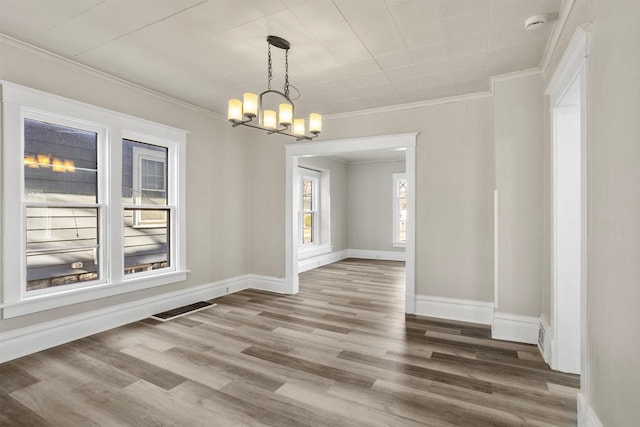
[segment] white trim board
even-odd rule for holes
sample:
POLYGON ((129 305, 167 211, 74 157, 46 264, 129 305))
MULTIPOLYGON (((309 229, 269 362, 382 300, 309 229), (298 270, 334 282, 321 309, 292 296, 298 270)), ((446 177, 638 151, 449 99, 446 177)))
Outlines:
POLYGON ((406 261, 406 252, 402 251, 385 251, 371 250, 351 249, 347 249, 348 258, 373 259, 379 260, 398 261, 406 261))
POLYGON ((253 289, 282 294, 288 294, 290 293, 285 281, 283 278, 277 278, 268 276, 255 275, 251 274, 247 276, 248 282, 247 289, 253 289))
POLYGON ((532 344, 536 344, 538 340, 539 321, 539 317, 527 316, 506 313, 496 312, 493 315, 492 339, 511 341, 532 344))
POLYGON ((182 290, 175 291, 64 318, 6 332, 0 334, 0 364, 8 361, 95 334, 144 319, 156 313, 204 300, 209 300, 247 289, 254 289, 278 293, 286 293, 285 279, 255 275, 242 275, 182 290))
POLYGON ((578 427, 604 427, 602 423, 599 419, 593 408, 586 399, 583 393, 581 391, 577 396, 577 409, 578 427))
POLYGON ((308 258, 299 260, 298 263, 298 273, 304 272, 310 270, 342 260, 348 258, 348 250, 345 249, 340 251, 332 252, 308 258))
POLYGON ((416 295, 415 300, 416 301, 415 314, 423 316, 434 317, 444 319, 491 325, 493 321, 494 302, 488 302, 440 297, 421 295, 416 295))

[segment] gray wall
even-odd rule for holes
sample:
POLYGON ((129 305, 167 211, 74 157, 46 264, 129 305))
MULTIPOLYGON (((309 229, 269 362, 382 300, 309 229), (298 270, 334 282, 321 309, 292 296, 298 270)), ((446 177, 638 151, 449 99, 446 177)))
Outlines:
POLYGON ((255 133, 241 129, 233 129, 225 122, 170 100, 121 84, 82 67, 70 65, 66 62, 0 41, 0 79, 6 80, 109 109, 188 130, 186 184, 189 189, 187 196, 187 266, 191 271, 186 282, 145 290, 0 321, 0 332, 31 325, 171 291, 249 273, 247 261, 247 174, 248 143, 245 139, 255 133))
POLYGON ((495 115, 495 148, 496 188, 499 193, 498 225, 499 243, 498 268, 499 287, 498 296, 499 312, 539 316, 541 311, 541 302, 543 247, 543 220, 544 216, 543 191, 543 146, 542 142, 543 104, 542 76, 536 75, 529 77, 496 82, 494 89, 495 115))
POLYGON ((442 104, 407 110, 373 114, 327 121, 325 138, 329 139, 419 131, 416 149, 416 294, 493 302, 493 200, 494 178, 494 108, 491 96, 478 99, 442 104))
POLYGON ((348 168, 348 225, 347 229, 349 249, 353 249, 404 252, 404 248, 396 248, 392 246, 393 232, 393 188, 392 173, 405 172, 405 161, 400 161, 386 162, 377 162, 349 163, 348 168))
MULTIPOLYGON (((640 314, 639 306, 640 296, 640 150, 640 57, 637 52, 640 45, 640 3, 629 1, 602 2, 578 0, 574 6, 557 48, 545 74, 545 81, 549 81, 577 25, 591 21, 591 52, 588 81, 588 164, 587 169, 588 215, 588 267, 587 287, 588 291, 589 385, 585 391, 596 414, 605 426, 626 426, 637 425, 640 415, 640 400, 637 393, 640 383, 640 314)), ((550 299, 545 298, 545 311, 551 305, 550 299)), ((546 134, 545 143, 549 147, 550 137, 546 134)))
MULTIPOLYGON (((347 202, 348 198, 347 185, 347 164, 335 160, 327 157, 311 157, 298 160, 301 166, 307 166, 323 171, 328 171, 330 175, 330 220, 332 252, 340 251, 348 248, 347 243, 347 202)), ((325 199, 323 194, 322 199, 325 199)))
MULTIPOLYGON (((417 159, 416 254, 416 290, 418 294, 485 301, 493 301, 493 209, 494 169, 494 107, 492 97, 482 98, 405 110, 326 120, 321 140, 326 140, 419 131, 416 152, 417 159)), ((252 273, 282 277, 284 266, 284 153, 281 143, 262 135, 249 143, 249 210, 261 214, 250 217, 249 269, 252 273)))

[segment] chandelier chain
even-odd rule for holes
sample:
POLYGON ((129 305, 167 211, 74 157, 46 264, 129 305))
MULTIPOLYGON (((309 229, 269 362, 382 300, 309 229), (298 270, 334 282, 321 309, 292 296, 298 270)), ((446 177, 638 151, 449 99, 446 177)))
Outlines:
POLYGON ((273 76, 272 67, 271 47, 271 43, 268 43, 268 90, 271 90, 271 81, 273 76))
POLYGON ((288 49, 286 49, 285 52, 285 75, 284 92, 286 97, 289 98, 289 84, 288 65, 288 49))

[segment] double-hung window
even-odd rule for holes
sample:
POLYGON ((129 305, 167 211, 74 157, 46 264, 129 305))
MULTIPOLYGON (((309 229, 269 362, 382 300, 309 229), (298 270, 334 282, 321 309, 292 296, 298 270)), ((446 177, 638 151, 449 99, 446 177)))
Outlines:
MULTIPOLYGON (((103 230, 105 214, 105 194, 103 183, 99 181, 99 171, 104 167, 98 148, 104 145, 106 133, 104 128, 35 112, 25 112, 22 125, 24 138, 22 211, 25 246, 25 294, 41 294, 54 292, 63 286, 67 288, 99 282, 104 278, 103 230)), ((10 270, 14 265, 6 265, 10 270)))
POLYGON ((300 229, 301 245, 317 245, 320 241, 320 220, 319 216, 320 208, 320 187, 319 183, 320 179, 320 173, 306 168, 300 168, 300 183, 301 195, 300 199, 301 203, 300 210, 300 229))
POLYGON ((394 173, 393 178, 393 245, 400 247, 406 245, 406 241, 407 231, 406 227, 407 223, 407 182, 405 173, 394 173))
POLYGON ((179 281, 186 279, 184 196, 184 167, 186 132, 2 81, 3 93, 3 232, 3 317, 6 318, 179 281))
POLYGON ((144 271, 151 271, 170 267, 171 214, 167 189, 168 174, 167 163, 169 151, 168 147, 125 138, 122 145, 123 212, 124 240, 124 273, 128 275, 144 271))

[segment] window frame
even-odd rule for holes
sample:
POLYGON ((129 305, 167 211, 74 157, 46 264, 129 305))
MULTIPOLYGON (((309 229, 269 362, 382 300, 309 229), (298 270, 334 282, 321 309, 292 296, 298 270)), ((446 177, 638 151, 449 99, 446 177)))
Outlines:
POLYGON ((2 162, 3 166, 2 179, 2 251, 3 271, 2 318, 9 318, 182 281, 187 278, 186 257, 186 147, 187 131, 145 120, 1 80, 2 89, 2 162), (104 143, 98 145, 98 205, 102 203, 99 218, 99 227, 102 238, 99 243, 102 253, 101 268, 104 272, 99 280, 51 288, 46 292, 26 291, 26 228, 24 190, 24 118, 57 123, 67 126, 99 129, 104 135, 104 143), (170 234, 171 262, 169 268, 124 275, 124 246, 122 184, 122 138, 168 147, 168 178, 166 184, 172 218, 170 234))
MULTIPOLYGON (((402 180, 406 181, 406 173, 392 173, 393 191, 392 190, 393 205, 392 246, 395 247, 406 247, 406 239, 401 241, 399 237, 400 231, 400 213, 399 204, 400 198, 398 193, 398 189, 399 183, 402 180)), ((409 192, 408 182, 407 185, 406 191, 409 192)), ((409 198, 405 195, 405 199, 409 198)))

